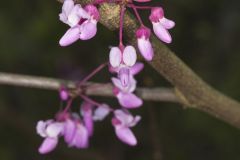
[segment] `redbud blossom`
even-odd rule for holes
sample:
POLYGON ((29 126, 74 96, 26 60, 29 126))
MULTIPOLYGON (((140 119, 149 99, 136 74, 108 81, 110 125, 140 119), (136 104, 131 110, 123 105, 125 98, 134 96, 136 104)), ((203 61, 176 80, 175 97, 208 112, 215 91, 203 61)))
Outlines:
POLYGON ((99 19, 100 16, 98 11, 96 7, 92 5, 87 5, 84 10, 79 4, 74 5, 74 4, 73 0, 65 0, 63 4, 62 11, 63 12, 59 14, 60 20, 70 26, 70 27, 61 39, 60 38, 59 44, 62 46, 67 46, 73 43, 79 39, 83 40, 87 40, 90 39, 96 35, 97 29, 97 23, 99 19))
POLYGON ((51 152, 53 150, 54 150, 58 143, 58 139, 61 134, 62 134, 63 130, 63 128, 64 124, 59 122, 55 122, 54 120, 48 120, 46 121, 39 121, 36 128, 37 132, 41 137, 45 138, 43 142, 39 148, 39 153, 44 154, 51 152))
POLYGON ((124 110, 115 110, 114 113, 114 118, 112 119, 112 123, 115 128, 115 132, 118 138, 123 142, 129 145, 134 146, 137 144, 137 140, 135 136, 131 130, 130 131, 130 127, 133 127, 140 121, 141 117, 139 116, 133 117, 128 111, 124 110))
POLYGON ((159 39, 166 43, 171 43, 172 41, 171 35, 169 34, 168 30, 174 27, 175 26, 175 22, 164 17, 164 12, 162 8, 160 7, 156 7, 151 10, 151 16, 150 14, 149 18, 152 23, 154 32, 159 39))

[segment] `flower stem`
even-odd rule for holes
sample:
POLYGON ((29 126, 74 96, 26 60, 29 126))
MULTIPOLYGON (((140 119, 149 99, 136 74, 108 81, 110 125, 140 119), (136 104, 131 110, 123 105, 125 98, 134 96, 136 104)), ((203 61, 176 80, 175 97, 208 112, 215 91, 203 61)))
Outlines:
MULTIPOLYGON (((144 26, 143 22, 137 10, 137 8, 133 7, 132 8, 138 20, 142 27, 143 26, 144 26)), ((134 6, 134 5, 133 4, 133 6, 134 6)))
POLYGON ((70 98, 72 99, 68 100, 67 104, 63 112, 64 113, 66 113, 70 108, 72 104, 74 98, 70 98))
POLYGON ((124 19, 125 5, 121 5, 120 15, 120 19, 119 26, 120 24, 119 31, 119 47, 121 51, 124 47, 123 42, 123 25, 124 19))
POLYGON ((106 63, 104 63, 99 66, 94 70, 87 76, 82 80, 79 82, 77 86, 80 87, 80 86, 91 78, 100 71, 108 64, 106 63))

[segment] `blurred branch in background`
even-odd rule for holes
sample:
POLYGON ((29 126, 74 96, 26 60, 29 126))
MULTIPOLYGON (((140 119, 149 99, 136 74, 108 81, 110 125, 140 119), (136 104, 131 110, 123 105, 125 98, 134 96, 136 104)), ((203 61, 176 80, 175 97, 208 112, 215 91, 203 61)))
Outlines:
MULTIPOLYGON (((69 90, 73 92, 78 89, 79 89, 76 84, 78 84, 72 81, 66 81, 66 80, 50 78, 33 76, 23 75, 4 73, 0 72, 0 84, 2 84, 18 86, 34 88, 53 90, 59 90, 62 85, 66 86, 69 90)), ((175 89, 163 88, 156 88, 152 89, 148 88, 138 88, 136 92, 142 99, 147 100, 153 101, 157 101, 176 102, 174 103, 180 102, 175 93, 175 89)), ((114 97, 113 92, 112 93, 113 88, 112 84, 108 83, 107 84, 88 82, 85 86, 83 91, 82 92, 86 93, 86 95, 97 96, 103 96, 114 97)))
MULTIPOLYGON (((180 59, 167 47, 163 44, 155 37, 151 35, 152 44, 155 52, 155 56, 149 64, 159 73, 165 77, 171 84, 175 86, 179 97, 181 101, 186 107, 198 109, 205 112, 230 124, 240 129, 240 103, 233 99, 229 97, 224 95, 216 90, 206 83, 197 75, 180 59)), ((111 30, 115 30, 119 28, 120 5, 105 3, 100 5, 99 9, 101 17, 100 22, 102 24, 106 27, 111 30)), ((126 12, 124 19, 124 34, 128 39, 130 44, 136 46, 136 42, 137 42, 135 34, 136 30, 140 27, 137 21, 130 12, 126 12)), ((91 0, 75 0, 76 3, 85 4, 94 2, 91 0)), ((59 2, 63 2, 63 0, 58 0, 59 2)))

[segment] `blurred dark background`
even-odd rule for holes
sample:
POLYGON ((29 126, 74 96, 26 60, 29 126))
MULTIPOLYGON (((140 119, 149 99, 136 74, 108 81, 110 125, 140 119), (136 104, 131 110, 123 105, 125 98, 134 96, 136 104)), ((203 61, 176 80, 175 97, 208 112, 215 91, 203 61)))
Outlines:
MULTIPOLYGON (((191 109, 184 109, 178 105, 167 103, 159 103, 145 102, 143 107, 132 112, 142 116, 142 121, 133 129, 139 141, 138 147, 130 147, 118 141, 115 136, 109 119, 96 124, 95 134, 91 140, 90 148, 86 150, 78 150, 74 148, 68 148, 62 141, 55 151, 47 155, 39 155, 37 150, 42 140, 36 133, 35 126, 38 120, 52 118, 59 109, 59 100, 57 92, 8 86, 0 86, 0 160, 44 160, 57 160, 72 159, 95 160, 160 160, 160 156, 164 160, 240 160, 240 130, 233 127, 204 113, 191 109)), ((101 63, 107 60, 110 45, 117 45, 117 32, 112 32, 100 25, 97 36, 89 41, 80 41, 66 48, 59 47, 58 40, 68 28, 57 19, 62 5, 54 0, 19 0, 17 1, 2 1, 0 7, 0 71, 5 72, 79 80, 101 63)), ((239 43, 240 33, 240 0, 167 0, 160 2, 165 9, 167 17, 176 21, 176 26, 171 32, 174 42, 168 46, 197 73, 205 80, 220 91, 240 101, 240 47, 239 43)), ((171 86, 150 67, 146 65, 144 71, 138 76, 139 86, 171 86)), ((93 81, 104 82, 109 81, 110 75, 106 69, 94 77, 93 81)), ((93 97, 96 99, 113 104, 117 104, 115 99, 93 97)), ((143 12, 146 22, 149 12, 143 12)), ((77 112, 80 101, 74 105, 77 112)), ((157 0, 153 4, 160 4, 157 0)))

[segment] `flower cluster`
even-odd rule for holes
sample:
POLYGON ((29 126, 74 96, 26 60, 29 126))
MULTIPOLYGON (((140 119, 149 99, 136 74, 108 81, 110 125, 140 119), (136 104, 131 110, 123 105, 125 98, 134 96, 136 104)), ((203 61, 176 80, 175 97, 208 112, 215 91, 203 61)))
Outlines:
MULTIPOLYGON (((62 7, 62 11, 59 15, 61 21, 69 26, 69 28, 58 43, 62 46, 67 46, 79 40, 87 40, 93 38, 97 32, 97 24, 100 18, 100 14, 97 7, 103 3, 115 3, 120 5, 119 36, 119 45, 110 48, 109 59, 109 71, 116 76, 111 78, 113 85, 113 93, 116 97, 121 107, 120 109, 113 108, 106 104, 97 102, 81 92, 75 92, 74 96, 71 95, 67 88, 63 87, 60 88, 60 96, 62 101, 66 102, 66 107, 56 115, 55 119, 52 119, 44 121, 39 121, 36 128, 39 135, 44 138, 44 140, 39 149, 40 154, 45 154, 51 151, 57 146, 59 138, 62 137, 69 147, 86 148, 89 146, 89 139, 93 134, 95 121, 102 121, 105 117, 111 113, 113 114, 111 121, 117 137, 123 142, 129 145, 133 146, 137 144, 137 140, 130 128, 134 126, 140 121, 141 117, 132 115, 129 110, 140 107, 143 103, 142 99, 133 93, 136 90, 137 82, 134 76, 140 72, 144 67, 143 63, 137 62, 137 51, 132 45, 123 45, 123 27, 124 15, 126 8, 133 9, 134 13, 140 24, 140 27, 136 30, 137 46, 139 51, 145 60, 149 61, 153 60, 154 52, 151 42, 150 43, 151 30, 144 25, 138 12, 138 10, 145 9, 151 10, 149 19, 152 23, 154 33, 160 40, 166 43, 171 43, 172 39, 168 30, 174 27, 175 23, 165 17, 163 9, 160 7, 142 6, 136 6, 132 0, 96 0, 86 6, 82 6, 79 4, 75 4, 73 0, 65 0, 62 7), (80 97, 83 101, 79 113, 74 113, 70 111, 72 105, 72 101, 77 97, 80 97)), ((80 87, 86 87, 85 84, 89 79, 106 66, 106 64, 102 64, 84 79, 77 84, 79 90, 83 89, 80 87)), ((142 3, 151 1, 152 0, 136 0, 134 1, 142 3)))
MULTIPOLYGON (((123 142, 130 145, 136 145, 137 141, 133 133, 129 128, 136 125, 139 121, 141 119, 140 116, 133 117, 127 110, 121 109, 112 110, 107 104, 97 104, 91 101, 90 102, 84 101, 80 107, 80 113, 74 113, 70 112, 70 107, 72 102, 71 98, 67 104, 66 108, 58 113, 56 115, 55 119, 51 119, 44 121, 41 120, 37 123, 36 130, 39 135, 45 139, 39 148, 39 153, 44 154, 48 153, 55 149, 58 143, 60 137, 63 137, 64 141, 68 144, 69 147, 75 147, 81 149, 87 148, 89 145, 89 138, 93 135, 94 125, 94 121, 100 121, 104 120, 107 115, 112 112, 113 114, 112 121, 112 125, 114 126, 117 137, 123 142)), ((64 93, 59 93, 62 95, 64 93)))

